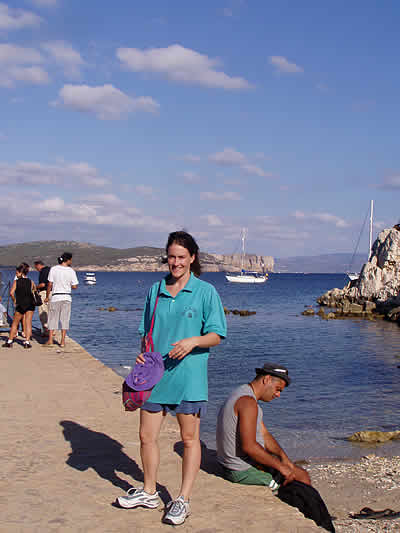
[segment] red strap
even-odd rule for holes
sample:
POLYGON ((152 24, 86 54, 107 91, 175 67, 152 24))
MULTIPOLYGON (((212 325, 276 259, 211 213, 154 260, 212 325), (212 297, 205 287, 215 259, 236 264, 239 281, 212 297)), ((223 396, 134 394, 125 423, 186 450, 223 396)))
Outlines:
POLYGON ((154 351, 154 345, 152 337, 152 333, 154 325, 155 317, 155 313, 157 306, 158 303, 161 284, 161 281, 160 283, 156 299, 152 317, 150 329, 148 333, 145 338, 145 348, 146 352, 153 351, 154 351))

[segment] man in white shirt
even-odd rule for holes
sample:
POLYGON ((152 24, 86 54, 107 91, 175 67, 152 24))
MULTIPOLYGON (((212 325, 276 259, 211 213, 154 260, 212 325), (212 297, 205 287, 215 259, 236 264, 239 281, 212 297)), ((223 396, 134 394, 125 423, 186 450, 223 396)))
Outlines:
POLYGON ((47 295, 45 301, 48 302, 51 294, 49 309, 48 325, 49 331, 49 337, 48 342, 44 345, 49 346, 53 345, 53 338, 55 330, 61 329, 61 339, 60 346, 65 348, 65 339, 67 330, 69 329, 72 297, 71 296, 71 289, 76 289, 79 283, 75 272, 71 267, 72 261, 72 254, 66 251, 63 255, 57 258, 59 264, 51 268, 48 276, 47 295))

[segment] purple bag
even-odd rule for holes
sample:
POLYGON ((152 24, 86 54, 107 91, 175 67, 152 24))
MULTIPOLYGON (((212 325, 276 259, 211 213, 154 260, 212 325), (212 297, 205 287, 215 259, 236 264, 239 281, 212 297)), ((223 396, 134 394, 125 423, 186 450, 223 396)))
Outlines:
POLYGON ((145 364, 135 363, 134 367, 130 374, 125 379, 126 384, 132 389, 138 391, 142 391, 152 389, 162 378, 164 371, 164 365, 162 355, 158 352, 147 352, 143 354, 145 360, 145 364))
POLYGON ((161 380, 164 372, 164 364, 162 356, 159 352, 154 352, 154 346, 152 337, 152 333, 154 325, 155 313, 158 302, 161 283, 160 283, 153 312, 150 329, 145 339, 145 348, 146 352, 143 355, 145 360, 144 364, 136 363, 130 373, 125 379, 122 389, 122 400, 126 411, 134 411, 142 406, 150 397, 152 388, 161 380))

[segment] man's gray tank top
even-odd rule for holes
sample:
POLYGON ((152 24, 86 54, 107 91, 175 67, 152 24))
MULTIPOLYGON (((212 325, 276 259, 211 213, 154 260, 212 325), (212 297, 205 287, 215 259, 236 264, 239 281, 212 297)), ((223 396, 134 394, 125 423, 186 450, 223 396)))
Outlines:
MULTIPOLYGON (((238 423, 238 418, 234 411, 234 407, 238 399, 244 396, 248 396, 252 397, 257 401, 252 388, 247 383, 240 386, 232 392, 221 408, 218 416, 216 437, 218 461, 225 467, 231 470, 242 471, 250 468, 253 464, 251 458, 244 453, 241 447, 238 423)), ((262 431, 262 424, 263 413, 261 408, 257 403, 258 411, 257 419, 256 440, 264 449, 264 441, 262 431)))

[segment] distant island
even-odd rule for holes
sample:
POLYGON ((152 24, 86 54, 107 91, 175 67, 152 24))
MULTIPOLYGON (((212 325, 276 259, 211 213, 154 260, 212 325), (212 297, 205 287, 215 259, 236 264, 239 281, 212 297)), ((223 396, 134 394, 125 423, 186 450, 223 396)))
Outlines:
MULTIPOLYGON (((70 251, 73 255, 73 265, 76 270, 95 271, 166 271, 167 267, 162 263, 162 259, 165 255, 165 249, 146 246, 122 249, 72 241, 34 241, 0 246, 0 266, 14 266, 24 260, 31 265, 39 258, 49 265, 56 265, 56 258, 65 251, 70 251)), ((352 257, 351 253, 337 253, 335 254, 323 254, 316 256, 300 256, 275 259, 271 256, 265 256, 253 254, 246 254, 244 267, 248 270, 260 272, 264 270, 271 272, 288 273, 342 273, 347 271, 352 257)), ((241 266, 241 258, 239 254, 227 255, 202 252, 200 256, 204 272, 240 271, 241 266)), ((361 253, 354 257, 352 269, 359 272, 366 259, 361 253)))
MULTIPOLYGON (((30 265, 39 258, 43 260, 45 264, 52 265, 56 264, 56 258, 66 251, 70 251, 73 255, 73 265, 76 270, 95 271, 167 271, 167 266, 161 261, 165 255, 165 250, 161 248, 143 246, 133 248, 121 249, 71 241, 37 241, 0 246, 0 265, 7 266, 13 266, 25 260, 30 265)), ((237 254, 229 255, 206 253, 201 253, 200 258, 203 270, 207 272, 241 271, 241 256, 237 254)), ((258 272, 274 270, 274 258, 270 256, 260 256, 252 254, 246 254, 244 268, 258 272)))

